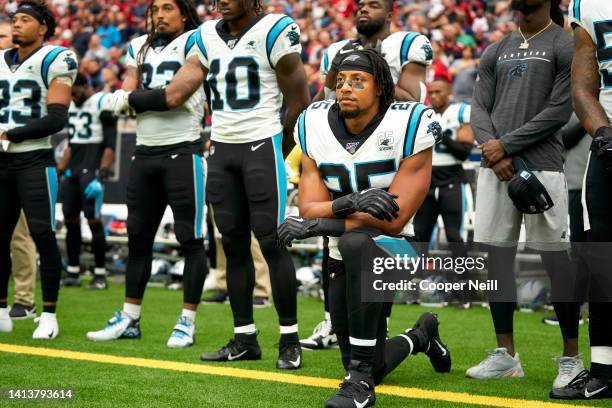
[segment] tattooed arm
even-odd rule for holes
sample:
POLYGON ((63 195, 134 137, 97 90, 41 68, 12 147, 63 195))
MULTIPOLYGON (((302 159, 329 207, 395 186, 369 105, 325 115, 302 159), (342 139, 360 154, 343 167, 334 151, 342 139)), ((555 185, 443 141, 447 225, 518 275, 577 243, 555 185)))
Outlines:
POLYGON ((574 109, 581 122, 588 133, 593 136, 598 128, 605 126, 611 126, 604 109, 599 101, 600 79, 598 63, 596 57, 596 47, 587 31, 580 27, 576 27, 574 31, 575 47, 575 53, 572 66, 571 86, 574 109))

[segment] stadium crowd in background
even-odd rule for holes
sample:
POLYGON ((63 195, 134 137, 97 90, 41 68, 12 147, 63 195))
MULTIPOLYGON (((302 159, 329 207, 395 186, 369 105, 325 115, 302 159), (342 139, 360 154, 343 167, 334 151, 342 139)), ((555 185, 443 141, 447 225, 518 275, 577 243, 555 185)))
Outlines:
MULTIPOLYGON (((470 100, 475 82, 479 57, 486 47, 508 33, 517 29, 510 10, 510 0, 397 0, 395 4, 395 19, 392 23, 392 31, 403 30, 423 33, 431 40, 434 51, 434 62, 428 74, 428 82, 437 78, 453 80, 453 93, 456 100, 470 100)), ((81 59, 79 68, 96 91, 111 92, 119 88, 125 71, 125 57, 129 40, 144 33, 145 12, 149 2, 145 0, 70 1, 66 0, 52 0, 51 4, 56 15, 58 23, 52 43, 73 48, 81 59)), ((302 58, 308 77, 311 95, 315 95, 322 85, 319 69, 324 50, 333 42, 357 36, 353 16, 357 4, 352 0, 269 0, 264 3, 268 12, 284 13, 291 16, 301 27, 302 58)), ((201 20, 219 18, 210 1, 196 0, 197 10, 201 20)), ((0 19, 6 18, 17 8, 17 0, 0 0, 0 19)), ((570 0, 562 0, 561 7, 565 13, 570 0)))

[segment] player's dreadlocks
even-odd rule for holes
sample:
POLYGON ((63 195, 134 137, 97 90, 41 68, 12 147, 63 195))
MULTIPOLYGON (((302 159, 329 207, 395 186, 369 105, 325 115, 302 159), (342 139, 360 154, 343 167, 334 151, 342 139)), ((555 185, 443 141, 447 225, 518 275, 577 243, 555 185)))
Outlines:
POLYGON ((18 7, 24 5, 29 6, 42 16, 43 24, 47 26, 47 30, 44 36, 44 40, 48 40, 54 36, 56 28, 56 23, 54 14, 51 10, 47 5, 45 0, 26 0, 18 2, 18 7))
POLYGON ((394 101, 394 94, 395 86, 388 64, 379 52, 373 48, 367 47, 360 51, 360 53, 368 58, 373 68, 373 74, 375 82, 381 92, 381 94, 379 98, 381 111, 385 111, 394 101))
MULTIPOLYGON (((243 10, 248 13, 252 12, 254 14, 258 15, 263 13, 263 5, 261 0, 238 0, 240 5, 243 10)), ((217 0, 213 0, 213 5, 215 9, 219 6, 217 0)))
MULTIPOLYGON (((145 18, 146 23, 145 28, 147 35, 147 39, 145 43, 141 48, 137 56, 138 76, 138 84, 141 85, 143 74, 145 56, 153 42, 157 39, 157 34, 156 29, 153 23, 152 14, 152 7, 155 0, 152 0, 146 11, 145 18)), ((200 24, 198 14, 193 0, 173 0, 174 2, 180 10, 181 14, 185 19, 185 31, 189 31, 197 28, 200 24)))

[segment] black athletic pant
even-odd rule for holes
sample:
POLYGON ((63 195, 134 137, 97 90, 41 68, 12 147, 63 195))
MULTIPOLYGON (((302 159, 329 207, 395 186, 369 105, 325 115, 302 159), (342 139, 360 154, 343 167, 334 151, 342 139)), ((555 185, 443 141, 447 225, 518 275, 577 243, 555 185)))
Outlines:
POLYGON ((371 228, 360 228, 344 233, 337 244, 344 261, 330 258, 328 267, 329 277, 329 303, 333 329, 337 336, 343 363, 346 370, 351 359, 370 364, 375 382, 378 383, 410 354, 419 351, 417 340, 413 340, 414 348, 410 347, 409 342, 400 336, 386 340, 387 332, 386 315, 392 304, 380 302, 362 302, 362 275, 372 273, 372 266, 376 257, 389 257, 390 253, 374 241, 373 237, 384 235, 381 231, 371 228), (375 346, 364 343, 376 339, 375 346))
POLYGON ((286 195, 287 184, 281 147, 282 133, 271 138, 249 143, 231 144, 213 141, 210 150, 210 155, 208 160, 209 172, 207 191, 208 198, 213 207, 215 222, 222 236, 222 243, 227 259, 227 286, 235 327, 245 326, 253 323, 252 297, 255 281, 254 267, 250 249, 250 235, 252 230, 258 240, 264 257, 269 267, 271 284, 275 307, 279 316, 280 326, 291 326, 297 324, 296 306, 296 295, 297 285, 294 265, 287 250, 277 242, 277 227, 285 219, 286 195))
MULTIPOLYGON (((612 212, 610 208, 612 201, 612 173, 606 172, 602 158, 597 157, 592 147, 586 176, 585 189, 586 207, 590 228, 587 234, 588 242, 588 262, 590 275, 589 312, 590 316, 589 323, 590 345, 594 347, 601 346, 612 347, 612 273, 611 269, 612 261, 612 212)), ((594 376, 612 377, 612 366, 592 363, 591 372, 594 376)))
POLYGON ((85 170, 79 173, 64 177, 61 182, 60 189, 63 213, 67 230, 66 240, 66 244, 68 256, 68 264, 71 266, 79 266, 79 260, 82 242, 81 233, 80 213, 82 211, 88 221, 92 236, 92 248, 95 260, 95 264, 96 268, 104 268, 105 263, 106 240, 100 217, 101 217, 102 197, 95 199, 85 199, 84 192, 88 185, 95 177, 95 172, 92 168, 91 170, 85 170))
POLYGON ((191 152, 182 144, 174 148, 168 147, 161 152, 151 149, 135 156, 131 165, 127 189, 129 254, 126 278, 126 297, 139 299, 143 298, 146 285, 150 277, 154 239, 167 205, 169 205, 173 213, 175 232, 185 259, 185 266, 183 274, 184 303, 199 304, 204 282, 208 269, 203 241, 205 233, 205 219, 206 209, 204 191, 206 176, 206 162, 199 152, 191 152))
POLYGON ((40 256, 41 285, 44 302, 56 302, 58 298, 59 284, 61 273, 61 259, 55 236, 55 206, 57 198, 58 183, 53 154, 50 149, 23 153, 0 153, 0 299, 6 300, 11 269, 10 244, 15 226, 18 220, 22 208, 24 210, 30 232, 40 256))

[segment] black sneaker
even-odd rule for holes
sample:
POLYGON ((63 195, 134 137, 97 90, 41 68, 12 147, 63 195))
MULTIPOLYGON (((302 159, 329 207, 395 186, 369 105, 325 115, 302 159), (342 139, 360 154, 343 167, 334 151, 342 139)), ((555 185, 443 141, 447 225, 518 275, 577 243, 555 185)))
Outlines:
POLYGON ((612 398, 612 379, 607 379, 592 377, 587 370, 582 370, 566 387, 550 390, 549 398, 556 399, 572 400, 579 399, 595 399, 612 398))
POLYGON ((301 350, 300 343, 283 343, 282 340, 279 344, 279 356, 276 365, 276 369, 297 369, 301 367, 301 350))
POLYGON ((254 296, 253 299, 253 307, 256 308, 263 308, 270 307, 272 304, 269 299, 268 297, 262 296, 254 296))
POLYGON ((412 329, 414 331, 419 331, 425 335, 428 341, 425 353, 429 358, 432 365, 435 371, 441 373, 445 373, 450 372, 451 366, 451 355, 449 350, 445 344, 443 344, 439 336, 439 329, 438 331, 439 322, 437 318, 437 315, 431 312, 426 312, 417 320, 412 329))
POLYGON ((14 320, 23 320, 37 317, 36 316, 36 310, 35 305, 27 305, 19 303, 14 303, 9 312, 9 317, 14 320))
POLYGON ((355 368, 360 363, 357 361, 351 361, 349 364, 349 369, 341 384, 338 393, 325 402, 324 408, 361 408, 374 406, 376 399, 373 380, 372 376, 359 371, 355 368))
POLYGON ((61 285, 67 287, 80 287, 82 283, 82 282, 79 275, 77 274, 68 273, 62 278, 61 283, 61 285))
POLYGON ((102 275, 94 275, 93 279, 89 282, 88 287, 88 289, 96 290, 100 290, 107 289, 108 287, 106 276, 102 275))
MULTIPOLYGON (((249 341, 243 341, 240 335, 236 335, 234 339, 230 339, 227 345, 226 345, 217 351, 212 353, 203 354, 200 356, 200 360, 205 361, 225 361, 248 360, 261 360, 261 350, 257 342, 255 335, 252 335, 253 340, 249 341)), ((252 337, 250 335, 242 337, 252 337)))
POLYGON ((214 304, 225 303, 229 300, 227 291, 223 291, 219 290, 212 295, 208 297, 204 298, 202 298, 201 302, 205 304, 214 304))

